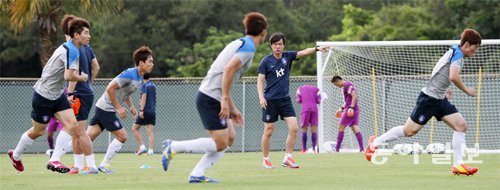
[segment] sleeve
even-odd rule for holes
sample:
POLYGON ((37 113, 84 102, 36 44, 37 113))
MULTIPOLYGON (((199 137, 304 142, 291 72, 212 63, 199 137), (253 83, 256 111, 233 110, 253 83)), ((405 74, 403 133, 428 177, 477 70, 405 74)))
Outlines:
POLYGON ((96 58, 95 54, 92 47, 89 45, 88 46, 88 47, 90 55, 90 60, 92 60, 96 58))
POLYGON ((355 89, 354 85, 351 84, 348 88, 347 93, 350 94, 354 91, 355 91, 355 89))
POLYGON ((290 60, 298 60, 297 57, 297 55, 298 51, 291 51, 289 52, 290 56, 289 54, 290 58, 289 56, 290 60))
POLYGON ((319 104, 321 103, 321 91, 318 90, 316 96, 316 103, 319 104))
POLYGON ((459 50, 455 50, 450 60, 450 66, 458 67, 460 70, 463 66, 464 62, 463 55, 459 50))
POLYGON ((75 50, 71 48, 69 48, 67 54, 66 64, 67 64, 67 69, 79 70, 79 51, 75 50))
POLYGON ((238 48, 235 53, 234 56, 240 59, 242 65, 251 64, 253 57, 255 53, 255 49, 251 47, 249 43, 245 43, 244 40, 239 40, 233 45, 237 47, 232 47, 234 48, 238 48))
POLYGON ((141 96, 143 94, 147 94, 147 87, 145 83, 144 82, 141 86, 141 96))
POLYGON ((112 80, 114 81, 120 86, 118 87, 122 87, 128 84, 132 81, 129 76, 130 74, 128 70, 124 71, 112 80))
POLYGON ((266 64, 266 60, 267 59, 263 58, 260 63, 259 66, 258 70, 258 74, 262 74, 265 75, 267 74, 267 70, 266 66, 265 62, 266 64))
POLYGON ((300 89, 301 88, 297 89, 296 96, 296 102, 300 104, 301 102, 302 104, 302 98, 300 93, 300 89))

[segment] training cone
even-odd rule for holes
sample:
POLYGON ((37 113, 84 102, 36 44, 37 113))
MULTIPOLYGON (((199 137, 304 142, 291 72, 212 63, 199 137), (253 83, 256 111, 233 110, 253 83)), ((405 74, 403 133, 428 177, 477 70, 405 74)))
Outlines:
POLYGON ((139 168, 142 169, 148 169, 152 167, 146 164, 144 165, 143 165, 139 168))

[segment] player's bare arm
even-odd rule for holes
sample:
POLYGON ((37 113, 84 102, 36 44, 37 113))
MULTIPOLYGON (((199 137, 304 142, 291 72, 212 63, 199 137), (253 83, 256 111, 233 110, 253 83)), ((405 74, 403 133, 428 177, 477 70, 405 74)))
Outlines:
POLYGON ((118 101, 116 97, 116 90, 119 89, 119 86, 117 82, 115 81, 111 81, 113 82, 110 82, 106 89, 107 94, 108 92, 109 98, 113 106, 119 115, 120 118, 124 119, 126 116, 125 110, 118 101))
MULTIPOLYGON (((231 97, 230 96, 230 91, 233 78, 234 74, 237 70, 241 68, 242 64, 240 59, 236 57, 233 57, 228 65, 225 66, 224 69, 222 77, 222 87, 221 110, 219 114, 220 118, 226 118, 229 116, 231 109, 230 105, 231 106, 233 106, 231 97)), ((233 110, 235 109, 237 108, 233 108, 233 110)))
POLYGON ((263 74, 258 74, 257 84, 257 88, 259 97, 259 101, 261 108, 267 109, 267 102, 264 96, 264 87, 265 75, 263 74))
POLYGON ((453 66, 451 66, 450 69, 450 79, 457 87, 468 95, 473 97, 476 96, 476 92, 474 88, 468 87, 463 83, 459 74, 460 72, 460 68, 453 66))
POLYGON ((302 57, 310 55, 316 53, 317 51, 326 52, 328 49, 328 47, 312 47, 314 48, 309 48, 302 50, 298 52, 297 53, 297 58, 302 58, 302 57))
POLYGON ((100 66, 96 58, 94 58, 91 63, 92 79, 91 83, 92 82, 95 80, 95 79, 100 69, 100 66))

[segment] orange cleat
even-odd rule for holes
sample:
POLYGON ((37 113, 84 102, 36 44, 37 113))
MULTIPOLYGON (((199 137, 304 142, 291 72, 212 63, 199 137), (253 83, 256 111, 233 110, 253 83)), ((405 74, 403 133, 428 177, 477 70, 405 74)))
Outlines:
POLYGON ((477 173, 478 169, 473 167, 469 167, 464 164, 461 164, 461 165, 453 167, 452 172, 455 175, 460 175, 460 174, 469 176, 470 175, 475 175, 473 174, 477 173))
POLYGON ((375 152, 377 149, 377 147, 373 145, 373 142, 375 138, 375 136, 371 136, 368 143, 365 153, 366 159, 369 161, 371 161, 372 156, 375 152))

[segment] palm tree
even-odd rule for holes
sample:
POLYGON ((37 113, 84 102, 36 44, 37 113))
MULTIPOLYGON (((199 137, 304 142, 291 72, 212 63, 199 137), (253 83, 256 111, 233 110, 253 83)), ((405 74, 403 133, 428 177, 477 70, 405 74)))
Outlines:
POLYGON ((58 29, 60 25, 58 19, 62 12, 70 12, 66 10, 74 10, 75 12, 90 13, 102 18, 106 18, 119 13, 123 7, 123 0, 0 0, 1 5, 6 7, 4 11, 6 11, 10 18, 10 24, 16 33, 22 32, 24 28, 37 24, 39 28, 40 41, 41 47, 40 52, 40 56, 42 67, 44 66, 57 46, 56 39, 58 29))

